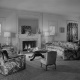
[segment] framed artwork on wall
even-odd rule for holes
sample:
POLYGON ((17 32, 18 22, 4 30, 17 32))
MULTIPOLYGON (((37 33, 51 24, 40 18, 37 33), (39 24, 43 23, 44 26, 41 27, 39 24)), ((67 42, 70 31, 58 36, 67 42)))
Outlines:
POLYGON ((65 32, 65 28, 64 27, 60 27, 60 33, 64 33, 65 32))
POLYGON ((25 26, 21 26, 21 34, 24 34, 31 35, 31 30, 32 32, 31 26, 29 26, 23 25, 25 26))

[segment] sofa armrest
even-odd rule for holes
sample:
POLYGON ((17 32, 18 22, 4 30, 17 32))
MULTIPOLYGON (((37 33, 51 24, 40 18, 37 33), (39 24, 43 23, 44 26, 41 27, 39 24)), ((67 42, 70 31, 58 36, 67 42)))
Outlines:
POLYGON ((2 75, 7 75, 12 73, 15 72, 16 72, 20 70, 25 69, 25 55, 20 55, 18 56, 17 56, 7 60, 8 61, 5 61, 4 65, 0 65, 0 73, 4 74, 2 75))

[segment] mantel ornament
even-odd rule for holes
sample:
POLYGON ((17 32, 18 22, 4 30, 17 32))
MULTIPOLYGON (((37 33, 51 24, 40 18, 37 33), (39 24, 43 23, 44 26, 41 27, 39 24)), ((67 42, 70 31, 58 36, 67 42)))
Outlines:
POLYGON ((24 34, 31 35, 32 30, 31 27, 32 26, 28 26, 24 25, 25 26, 21 26, 21 34, 24 34))

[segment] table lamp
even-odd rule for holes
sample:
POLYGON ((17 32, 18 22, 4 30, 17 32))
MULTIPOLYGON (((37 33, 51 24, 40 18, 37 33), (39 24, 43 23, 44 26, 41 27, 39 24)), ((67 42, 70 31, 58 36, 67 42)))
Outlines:
POLYGON ((11 33, 9 32, 4 32, 4 37, 6 37, 7 38, 6 45, 9 45, 11 43, 9 41, 11 40, 9 38, 11 37, 11 33))

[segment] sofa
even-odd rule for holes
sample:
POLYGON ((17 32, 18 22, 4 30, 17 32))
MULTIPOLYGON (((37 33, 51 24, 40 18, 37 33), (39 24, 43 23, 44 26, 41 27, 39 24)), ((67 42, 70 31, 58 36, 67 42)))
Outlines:
POLYGON ((76 59, 77 57, 77 55, 78 45, 75 43, 63 41, 55 41, 51 43, 46 43, 46 49, 53 49, 57 51, 57 56, 59 56, 63 58, 65 60, 76 59))
POLYGON ((6 61, 2 59, 2 56, 0 56, 0 73, 4 75, 8 75, 13 73, 16 72, 20 71, 24 69, 25 69, 26 66, 25 61, 25 55, 18 55, 16 56, 11 58, 6 61))

